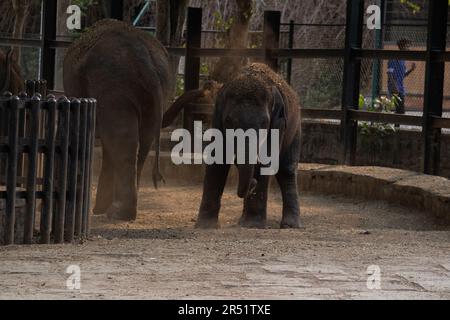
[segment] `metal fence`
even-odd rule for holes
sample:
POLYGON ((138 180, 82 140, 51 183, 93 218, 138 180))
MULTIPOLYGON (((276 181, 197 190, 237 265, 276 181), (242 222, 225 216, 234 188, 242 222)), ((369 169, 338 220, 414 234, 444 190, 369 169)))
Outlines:
MULTIPOLYGON (((185 57, 185 80, 184 85, 186 90, 198 89, 200 77, 200 58, 217 58, 225 56, 240 56, 262 60, 278 71, 282 71, 278 62, 284 60, 291 64, 307 59, 327 62, 330 69, 334 68, 333 64, 339 65, 334 79, 326 79, 328 84, 332 84, 335 91, 333 105, 339 103, 339 109, 303 108, 303 118, 339 120, 341 124, 341 162, 351 165, 355 163, 356 142, 358 121, 366 121, 376 123, 387 123, 420 127, 422 131, 423 154, 421 155, 423 172, 431 174, 439 174, 440 148, 440 136, 443 128, 450 128, 450 119, 442 117, 444 97, 444 78, 445 62, 450 61, 450 52, 446 52, 447 25, 448 5, 447 1, 429 1, 426 33, 419 36, 426 40, 426 46, 421 50, 401 51, 364 45, 364 26, 365 0, 347 0, 346 24, 341 36, 342 45, 336 48, 311 47, 307 48, 293 44, 292 48, 280 47, 280 34, 283 30, 290 27, 290 23, 281 23, 281 14, 277 12, 265 12, 264 27, 261 37, 262 46, 258 48, 238 49, 202 48, 202 11, 198 8, 189 8, 188 12, 186 48, 167 48, 170 53, 185 57), (423 66, 423 112, 421 116, 369 112, 359 109, 360 94, 368 94, 361 82, 364 78, 364 66, 368 66, 368 70, 373 70, 374 61, 397 59, 421 62, 423 66)), ((42 51, 41 73, 43 78, 48 79, 50 88, 54 88, 55 62, 55 49, 68 47, 71 41, 56 41, 55 33, 56 17, 56 0, 44 0, 43 35, 41 40, 0 39, 0 45, 34 45, 40 47, 42 51)), ((123 17, 123 1, 110 1, 112 17, 120 19, 123 17)), ((316 87, 317 94, 322 94, 320 82, 316 87)), ((311 101, 315 99, 313 95, 311 101)))
MULTIPOLYGON (((91 167, 95 135, 95 117, 96 101, 92 99, 69 99, 62 97, 57 100, 51 94, 44 99, 38 92, 30 96, 25 93, 15 96, 8 93, 0 98, 0 172, 4 173, 0 180, 0 201, 6 202, 5 209, 0 216, 0 230, 3 236, 0 242, 4 244, 21 243, 29 244, 36 241, 43 243, 73 241, 74 237, 86 237, 88 232, 91 180, 91 167), (34 229, 39 225, 38 232, 34 229), (18 205, 20 199, 23 205, 18 205)), ((30 91, 33 82, 28 82, 27 86, 30 91)))

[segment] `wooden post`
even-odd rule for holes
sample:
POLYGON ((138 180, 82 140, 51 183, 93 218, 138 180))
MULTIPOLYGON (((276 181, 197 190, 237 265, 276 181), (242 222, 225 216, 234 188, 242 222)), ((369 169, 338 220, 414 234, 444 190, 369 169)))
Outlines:
POLYGON ((446 41, 448 13, 448 1, 429 1, 428 29, 427 51, 426 60, 425 83, 423 123, 422 131, 423 141, 423 172, 426 174, 438 175, 440 165, 441 129, 433 129, 432 124, 433 116, 442 117, 443 90, 445 66, 445 62, 436 60, 436 55, 446 51, 446 41))
POLYGON ((56 125, 57 103, 55 99, 51 98, 46 101, 47 113, 46 146, 45 157, 44 172, 43 195, 43 204, 40 225, 40 242, 43 244, 49 244, 50 242, 51 228, 53 217, 54 187, 55 150, 56 144, 56 125))
POLYGON ((124 10, 123 11, 124 5, 124 1, 122 0, 109 0, 110 2, 110 16, 112 19, 123 20, 124 10))
POLYGON ((8 103, 9 109, 9 124, 8 137, 9 135, 8 143, 9 147, 8 158, 7 173, 6 190, 7 194, 6 205, 6 211, 4 233, 4 244, 9 245, 14 243, 15 234, 14 225, 15 227, 16 205, 17 171, 17 166, 19 151, 18 147, 19 137, 19 99, 16 95, 10 98, 8 103))
MULTIPOLYGON (((202 8, 197 8, 189 7, 187 15, 187 28, 186 51, 185 63, 184 86, 185 92, 198 89, 200 80, 200 57, 193 57, 191 51, 194 48, 201 48, 201 39, 202 17, 202 8)), ((192 123, 190 113, 187 111, 183 111, 183 127, 186 129, 192 129, 192 123)))
POLYGON ((26 191, 27 195, 26 216, 24 228, 24 238, 23 242, 26 244, 31 244, 32 242, 35 222, 36 202, 37 178, 38 160, 38 145, 40 122, 40 117, 41 99, 35 95, 31 98, 30 105, 31 110, 30 123, 30 141, 28 165, 28 174, 26 191))
POLYGON ((341 102, 342 110, 341 131, 342 151, 342 163, 349 165, 354 165, 356 156, 357 130, 357 122, 350 119, 348 109, 358 109, 360 89, 360 79, 361 61, 354 58, 353 53, 354 49, 361 49, 362 45, 362 35, 364 4, 364 0, 347 0, 345 53, 344 62, 343 85, 342 101, 341 102))
POLYGON ((265 11, 264 13, 263 46, 265 50, 265 63, 269 66, 275 71, 279 70, 278 69, 278 57, 274 57, 271 52, 271 49, 278 49, 279 47, 280 30, 281 16, 281 12, 277 11, 265 11))
POLYGON ((57 39, 56 38, 57 6, 57 0, 47 0, 43 2, 43 9, 42 28, 41 26, 42 33, 42 37, 41 48, 42 52, 41 71, 41 79, 45 79, 47 81, 47 85, 50 90, 54 90, 55 64, 55 49, 49 48, 49 41, 57 39))

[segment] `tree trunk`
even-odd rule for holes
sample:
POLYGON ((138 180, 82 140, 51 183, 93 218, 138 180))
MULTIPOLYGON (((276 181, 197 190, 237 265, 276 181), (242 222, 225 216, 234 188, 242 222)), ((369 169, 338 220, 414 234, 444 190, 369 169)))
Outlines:
MULTIPOLYGON (((13 30, 13 38, 21 39, 23 37, 26 18, 28 14, 30 5, 28 0, 12 0, 12 4, 15 15, 15 20, 13 30)), ((14 47, 13 57, 19 64, 21 56, 21 51, 20 47, 14 47)))
MULTIPOLYGON (((180 47, 182 44, 183 27, 186 19, 186 11, 188 3, 188 0, 157 0, 157 7, 156 30, 156 37, 163 45, 173 47, 180 47)), ((170 60, 175 75, 177 74, 180 57, 171 55, 170 60)), ((173 90, 175 93, 175 83, 173 90)))
MULTIPOLYGON (((235 49, 244 49, 248 47, 250 18, 251 19, 253 12, 253 0, 236 0, 235 7, 236 12, 233 16, 235 18, 228 32, 225 42, 225 47, 235 49)), ((230 80, 238 73, 242 66, 247 63, 247 59, 239 57, 224 57, 219 59, 211 74, 211 78, 217 82, 224 83, 230 80)))

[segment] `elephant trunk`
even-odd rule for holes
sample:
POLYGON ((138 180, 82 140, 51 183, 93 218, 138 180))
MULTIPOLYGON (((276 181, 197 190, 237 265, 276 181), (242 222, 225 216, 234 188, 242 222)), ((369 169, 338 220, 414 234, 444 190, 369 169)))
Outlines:
POLYGON ((239 176, 238 191, 237 190, 238 197, 243 198, 247 197, 249 194, 253 192, 256 187, 257 183, 257 180, 253 177, 254 175, 254 165, 248 164, 244 164, 246 165, 238 165, 238 172, 239 176))

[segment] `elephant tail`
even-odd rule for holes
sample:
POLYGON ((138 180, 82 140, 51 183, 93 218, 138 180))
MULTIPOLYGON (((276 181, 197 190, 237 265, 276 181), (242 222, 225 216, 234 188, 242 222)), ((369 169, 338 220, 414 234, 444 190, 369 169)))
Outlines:
POLYGON ((196 90, 188 91, 182 95, 174 101, 174 102, 170 107, 164 114, 162 124, 162 128, 165 128, 171 125, 180 112, 190 103, 204 97, 206 93, 204 89, 200 89, 196 90))
POLYGON ((158 183, 162 181, 165 185, 165 180, 163 176, 160 171, 160 137, 158 137, 155 142, 155 158, 152 175, 152 178, 155 189, 158 189, 158 183))

